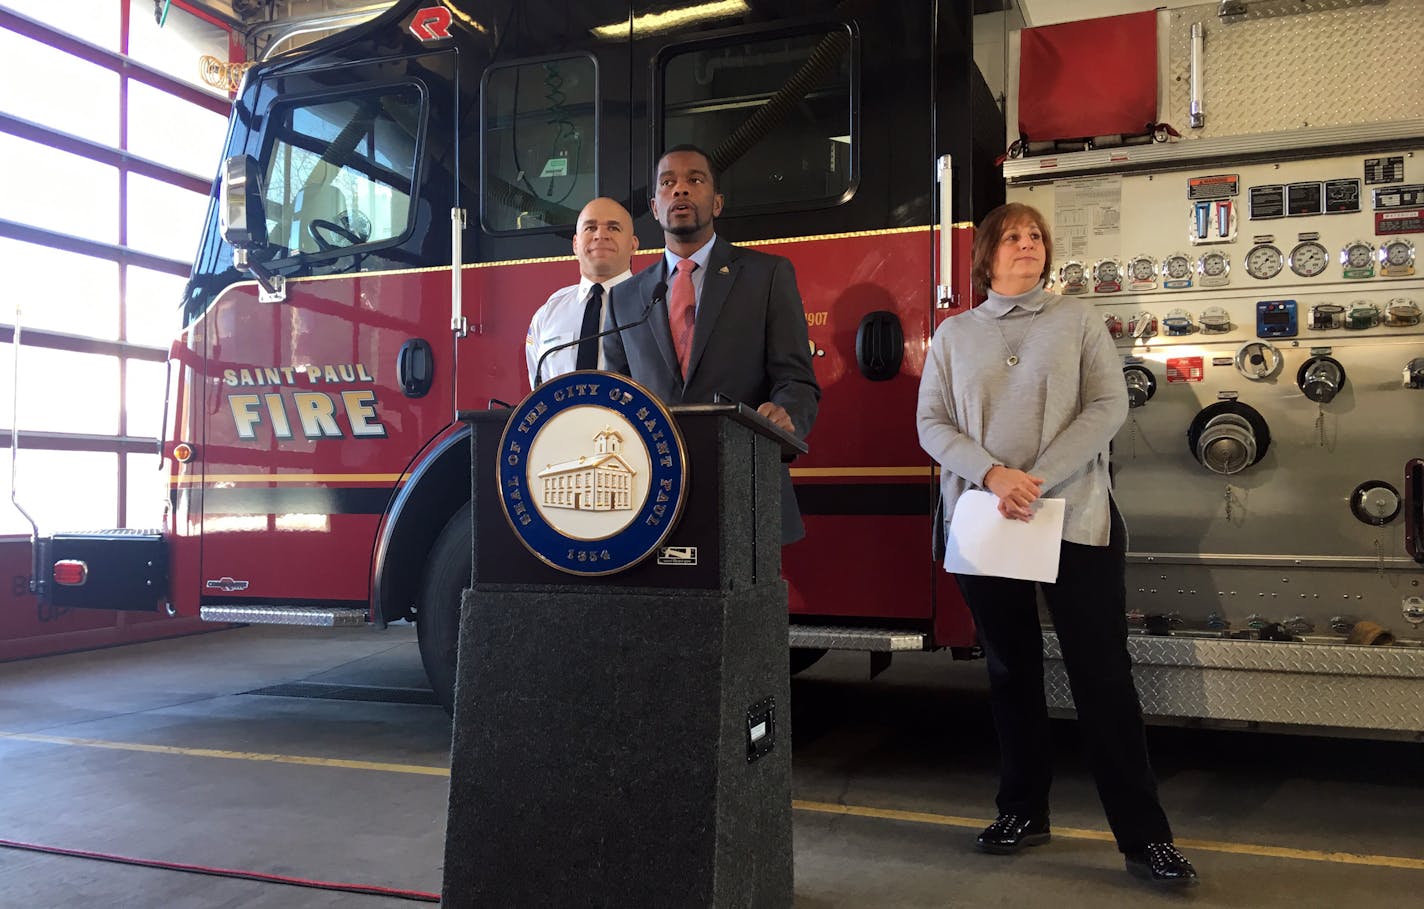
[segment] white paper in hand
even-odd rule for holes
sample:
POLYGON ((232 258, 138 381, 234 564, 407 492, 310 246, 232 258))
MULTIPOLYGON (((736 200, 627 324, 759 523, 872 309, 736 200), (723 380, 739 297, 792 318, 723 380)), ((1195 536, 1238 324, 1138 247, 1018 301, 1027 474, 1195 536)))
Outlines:
POLYGON ((1036 500, 1034 517, 1027 522, 1005 518, 997 510, 998 498, 988 491, 967 490, 958 499, 946 536, 945 570, 957 574, 984 575, 1052 583, 1057 577, 1065 513, 1065 500, 1047 498, 1036 500))

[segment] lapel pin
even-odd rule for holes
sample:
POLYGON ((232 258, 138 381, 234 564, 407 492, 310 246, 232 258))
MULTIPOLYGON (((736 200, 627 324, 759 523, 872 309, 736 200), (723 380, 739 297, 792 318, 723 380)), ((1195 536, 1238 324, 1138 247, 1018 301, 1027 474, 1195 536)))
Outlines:
POLYGON ((719 274, 729 274, 729 267, 725 265, 719 269, 719 274))

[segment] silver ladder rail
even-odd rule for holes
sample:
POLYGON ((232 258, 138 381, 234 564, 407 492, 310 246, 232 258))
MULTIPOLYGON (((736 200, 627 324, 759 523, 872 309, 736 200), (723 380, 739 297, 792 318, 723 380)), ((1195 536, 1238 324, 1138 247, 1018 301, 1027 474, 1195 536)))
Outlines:
POLYGON ((28 584, 29 592, 42 597, 48 588, 42 578, 43 557, 38 524, 26 509, 19 502, 17 484, 18 438, 19 361, 22 336, 22 317, 21 305, 16 303, 12 342, 12 357, 13 373, 12 378, 11 453, 11 483, 10 496, 12 504, 31 526, 32 571, 28 584))

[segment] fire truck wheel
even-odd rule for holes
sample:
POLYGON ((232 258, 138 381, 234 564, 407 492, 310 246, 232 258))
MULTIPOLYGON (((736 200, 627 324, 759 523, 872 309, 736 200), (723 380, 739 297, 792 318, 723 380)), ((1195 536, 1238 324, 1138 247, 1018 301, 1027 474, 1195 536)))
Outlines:
POLYGON ((453 714, 453 704, 461 593, 469 584, 472 559, 472 520, 471 505, 467 503, 450 518, 441 532, 428 558, 418 604, 416 621, 420 654, 429 681, 435 694, 447 713, 453 714))
POLYGON ((827 649, 809 648, 792 648, 790 652, 790 675, 795 675, 809 668, 822 658, 827 653, 827 649))

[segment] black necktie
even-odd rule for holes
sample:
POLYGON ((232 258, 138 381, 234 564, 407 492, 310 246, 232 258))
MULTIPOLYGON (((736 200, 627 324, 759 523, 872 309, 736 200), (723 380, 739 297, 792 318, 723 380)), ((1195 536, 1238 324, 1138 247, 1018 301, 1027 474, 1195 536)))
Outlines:
POLYGON ((603 284, 595 283, 590 287, 579 336, 584 339, 579 343, 576 364, 577 370, 598 369, 598 339, 592 337, 599 332, 601 317, 601 306, 604 289, 603 284))

